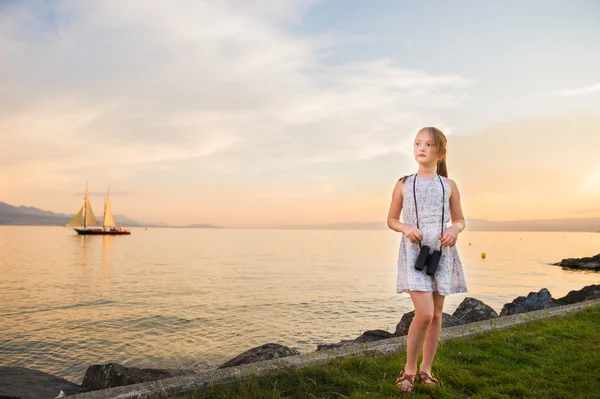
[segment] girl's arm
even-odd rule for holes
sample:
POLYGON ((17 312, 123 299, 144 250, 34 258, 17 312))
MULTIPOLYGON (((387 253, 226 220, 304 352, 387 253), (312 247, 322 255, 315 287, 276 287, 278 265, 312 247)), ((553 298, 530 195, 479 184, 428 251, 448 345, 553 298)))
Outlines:
POLYGON ((391 229, 397 232, 404 233, 406 227, 412 227, 411 225, 404 223, 400 222, 400 215, 402 210, 403 198, 402 192, 404 184, 403 181, 398 180, 395 186, 392 194, 392 198, 387 220, 387 226, 391 229))
POLYGON ((451 247, 455 245, 459 234, 464 229, 466 225, 460 201, 460 194, 456 183, 452 180, 448 179, 451 190, 450 197, 449 199, 452 225, 446 229, 440 238, 441 245, 451 247))
POLYGON ((452 180, 448 179, 451 187, 451 191, 449 200, 450 206, 452 225, 457 227, 459 233, 465 229, 466 225, 463 213, 460 200, 460 194, 456 183, 452 180))

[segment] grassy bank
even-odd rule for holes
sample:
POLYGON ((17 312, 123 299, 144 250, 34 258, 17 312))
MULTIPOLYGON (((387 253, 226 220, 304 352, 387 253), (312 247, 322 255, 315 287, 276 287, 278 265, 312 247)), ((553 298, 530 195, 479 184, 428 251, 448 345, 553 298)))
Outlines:
POLYGON ((412 395, 403 394, 395 387, 394 382, 406 359, 406 352, 400 351, 394 356, 378 356, 370 358, 338 359, 324 366, 285 371, 273 376, 250 379, 226 386, 215 387, 210 391, 189 395, 193 398, 379 398, 399 397, 430 398, 600 398, 600 379, 598 375, 600 362, 600 307, 592 307, 566 316, 540 320, 501 331, 492 331, 473 337, 440 342, 432 370, 433 374, 441 381, 443 387, 435 388, 417 385, 412 395))

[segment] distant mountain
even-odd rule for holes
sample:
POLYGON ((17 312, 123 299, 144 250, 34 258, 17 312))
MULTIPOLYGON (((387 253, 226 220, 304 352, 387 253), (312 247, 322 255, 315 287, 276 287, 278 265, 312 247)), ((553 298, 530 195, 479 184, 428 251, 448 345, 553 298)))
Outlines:
POLYGON ((184 228, 224 228, 221 226, 219 226, 207 224, 190 224, 192 225, 181 226, 184 228))
MULTIPOLYGON (((600 232, 600 218, 565 218, 559 219, 521 220, 497 222, 483 219, 467 219, 467 230, 472 231, 565 231, 600 232)), ((0 201, 0 225, 53 225, 61 226, 66 224, 73 216, 25 206, 13 206, 0 201)), ((319 229, 342 230, 384 230, 389 228, 384 220, 379 222, 350 222, 304 225, 278 225, 270 227, 274 229, 319 229)), ((114 218, 117 224, 128 227, 172 227, 161 222, 147 223, 139 222, 122 215, 115 215, 114 218)), ((181 228, 223 228, 225 227, 206 224, 190 224, 181 228)), ((101 225, 102 219, 97 218, 101 225)))
POLYGON ((490 221, 483 219, 471 219, 467 220, 467 227, 469 230, 482 231, 569 231, 592 232, 600 232, 600 218, 565 218, 563 219, 549 219, 504 221, 500 222, 490 221))
MULTIPOLYGON (((118 225, 134 227, 137 227, 142 226, 146 227, 149 225, 137 221, 127 217, 123 215, 114 215, 113 217, 115 221, 118 225)), ((97 217, 99 224, 102 224, 103 220, 103 218, 99 216, 97 216, 97 217)))
POLYGON ((0 215, 6 215, 10 214, 15 215, 27 215, 31 216, 54 217, 69 217, 65 214, 60 214, 31 207, 21 206, 18 207, 7 204, 3 202, 0 202, 0 215))
MULTIPOLYGON (((592 232, 600 232, 600 218, 567 218, 565 219, 553 219, 523 220, 496 222, 483 219, 467 219, 467 225, 466 230, 473 231, 569 231, 592 232)), ((380 222, 353 222, 324 224, 304 225, 279 225, 270 227, 274 229, 340 229, 363 230, 377 230, 388 229, 386 221, 380 222)))
MULTIPOLYGON (((0 201, 0 225, 48 225, 63 226, 75 215, 62 214, 31 207, 22 206, 16 207, 0 201)), ((168 226, 164 223, 142 223, 134 220, 122 215, 115 215, 114 218, 117 224, 129 227, 163 227, 168 226)), ((100 224, 102 223, 102 217, 97 217, 100 224)))
POLYGON ((274 229, 321 229, 344 230, 377 230, 388 229, 387 225, 385 221, 381 222, 348 222, 334 223, 324 224, 302 225, 277 225, 270 228, 274 229))

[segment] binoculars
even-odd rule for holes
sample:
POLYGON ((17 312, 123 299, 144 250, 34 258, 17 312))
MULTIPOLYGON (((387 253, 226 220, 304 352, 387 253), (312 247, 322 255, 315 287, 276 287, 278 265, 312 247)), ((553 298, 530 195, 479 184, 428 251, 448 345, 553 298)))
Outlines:
POLYGON ((439 250, 434 250, 430 255, 430 247, 426 245, 423 245, 418 256, 414 266, 416 270, 421 271, 427 266, 426 275, 433 276, 437 270, 437 269, 442 253, 441 249, 439 250))

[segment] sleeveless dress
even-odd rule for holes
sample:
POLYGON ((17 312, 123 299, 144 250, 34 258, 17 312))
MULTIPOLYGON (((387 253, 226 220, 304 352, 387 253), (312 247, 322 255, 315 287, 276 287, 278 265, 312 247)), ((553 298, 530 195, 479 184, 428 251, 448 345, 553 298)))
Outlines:
MULTIPOLYGON (((468 292, 463 269, 456 245, 452 247, 442 246, 442 253, 435 276, 430 276, 426 274, 427 267, 420 271, 413 268, 420 251, 419 243, 413 243, 405 234, 401 234, 398 261, 397 294, 412 291, 418 291, 437 292, 441 295, 445 295, 468 292)), ((443 176, 436 176, 432 178, 418 177, 413 174, 406 179, 403 190, 403 203, 402 216, 403 222, 417 227, 415 208, 415 202, 413 198, 413 184, 416 178, 415 194, 418 207, 419 228, 423 234, 422 245, 430 246, 430 252, 440 249, 441 242, 437 238, 441 236, 442 226, 442 183, 444 187, 444 216, 443 231, 447 229, 447 223, 451 220, 449 198, 451 189, 447 179, 443 176)))

